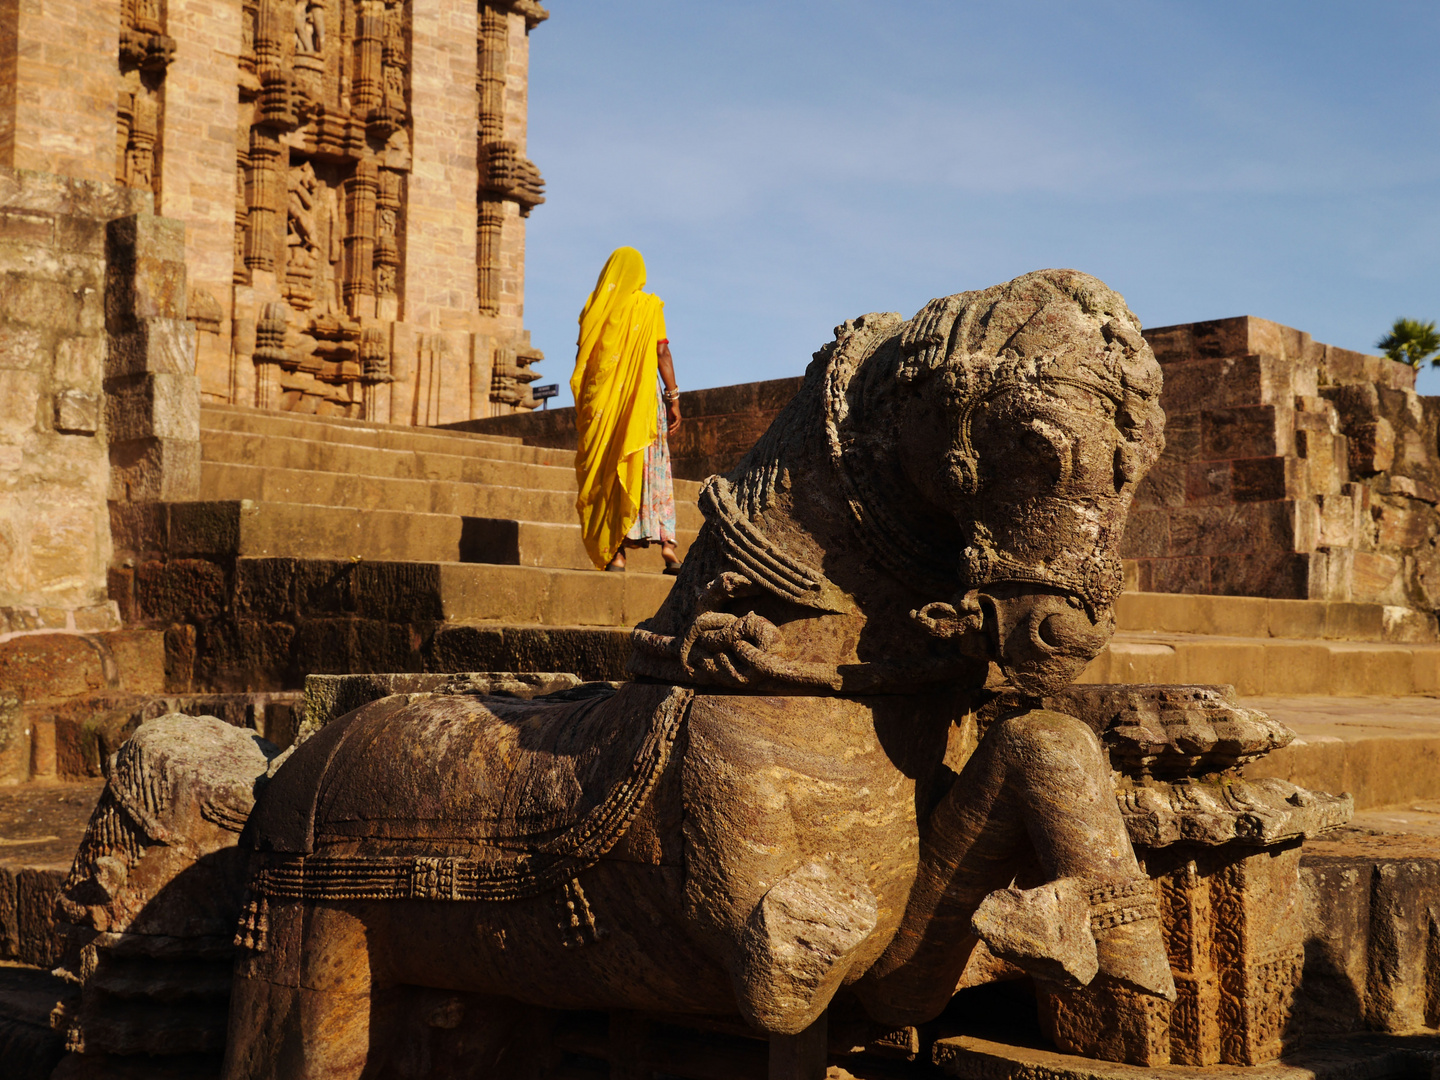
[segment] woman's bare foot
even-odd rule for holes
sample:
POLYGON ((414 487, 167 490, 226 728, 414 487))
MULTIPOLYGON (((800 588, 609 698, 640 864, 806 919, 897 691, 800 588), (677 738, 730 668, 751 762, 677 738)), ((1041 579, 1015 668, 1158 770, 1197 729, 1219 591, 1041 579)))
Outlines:
POLYGON ((677 574, 682 564, 677 553, 674 542, 666 541, 661 543, 661 555, 665 562, 665 574, 677 574))
POLYGON ((621 572, 626 569, 626 562, 623 546, 615 555, 605 569, 608 571, 621 572))

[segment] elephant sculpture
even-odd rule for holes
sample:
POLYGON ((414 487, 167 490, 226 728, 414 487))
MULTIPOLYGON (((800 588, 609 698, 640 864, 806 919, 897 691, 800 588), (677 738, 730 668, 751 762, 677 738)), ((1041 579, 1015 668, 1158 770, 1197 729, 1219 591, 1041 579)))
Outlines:
POLYGON ((413 986, 488 995, 541 1006, 738 1015, 760 1033, 804 1033, 843 987, 884 1024, 923 1022, 945 1007, 976 944, 1045 980, 1076 987, 1103 980, 1173 999, 1153 888, 1135 859, 1100 740, 1081 720, 1039 707, 1039 697, 1068 685, 1109 640, 1122 574, 1117 549, 1134 489, 1163 447, 1160 368, 1121 297, 1084 273, 1051 270, 930 302, 912 319, 874 313, 845 323, 809 366, 803 387, 741 464, 703 486, 704 526, 665 605, 634 632, 630 682, 586 685, 532 701, 464 694, 416 702, 385 698, 334 721, 291 753, 261 793, 241 843, 253 850, 225 1060, 225 1078, 374 1076, 413 986), (1004 688, 1026 703, 976 726, 974 707, 1004 688))

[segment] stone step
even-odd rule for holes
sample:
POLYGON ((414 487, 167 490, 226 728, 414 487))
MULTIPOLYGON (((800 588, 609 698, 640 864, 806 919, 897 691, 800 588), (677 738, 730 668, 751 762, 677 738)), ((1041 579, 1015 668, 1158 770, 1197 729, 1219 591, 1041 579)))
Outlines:
POLYGON ((555 569, 512 565, 449 563, 436 565, 442 617, 446 623, 480 622, 533 624, 549 628, 572 626, 607 627, 630 627, 654 614, 667 595, 675 578, 660 574, 631 571, 623 574, 586 570, 555 569))
MULTIPOLYGON (((1357 809, 1399 805, 1398 817, 1405 817, 1403 804, 1415 800, 1440 800, 1440 698, 1415 696, 1309 697, 1283 696, 1258 696, 1239 699, 1242 706, 1261 709, 1296 732, 1296 740, 1246 768, 1246 776, 1275 776, 1314 790, 1352 793, 1357 809)), ((1403 822, 1368 824, 1383 831, 1414 831, 1403 822)))
POLYGON ((403 425, 381 424, 349 419, 320 417, 226 406, 206 406, 201 409, 202 439, 205 432, 241 432, 257 437, 283 437, 384 449, 442 452, 573 468, 574 451, 527 446, 517 437, 477 434, 403 425))
POLYGON ((1436 643, 1436 617, 1431 613, 1377 604, 1188 594, 1125 592, 1118 598, 1115 608, 1117 630, 1131 632, 1161 632, 1259 638, 1314 639, 1403 643, 1436 643))
MULTIPOLYGON (((394 563, 496 563, 595 572, 579 543, 579 526, 298 503, 240 500, 185 503, 111 504, 111 525, 116 551, 186 558, 197 556, 366 561, 394 563)), ((660 575, 665 565, 658 546, 634 550, 629 575, 660 575)), ((680 547, 681 554, 694 534, 682 533, 680 547)))
MULTIPOLYGON (((494 518, 467 518, 462 546, 466 561, 488 563, 587 570, 594 568, 583 542, 578 524, 543 522, 494 518)), ((657 544, 648 548, 628 549, 626 553, 627 573, 636 570, 655 572, 663 570, 663 561, 657 544)), ((676 543, 677 553, 683 559, 697 532, 680 528, 676 543)))
MULTIPOLYGON (((334 472, 362 476, 522 487, 531 489, 575 492, 575 477, 573 467, 500 460, 468 454, 379 448, 323 442, 280 436, 255 437, 244 432, 212 430, 203 434, 201 450, 203 460, 302 471, 334 472)), ((678 480, 674 482, 677 500, 696 501, 699 493, 699 482, 678 480)))
POLYGON ((201 448, 202 460, 305 471, 344 473, 359 477, 379 477, 524 487, 542 490, 575 491, 574 468, 427 450, 381 448, 326 442, 283 436, 255 436, 246 432, 210 430, 202 433, 201 448))
POLYGON ((1440 644, 1292 639, 1193 634, 1118 632, 1076 681, 1083 683, 1199 683, 1235 685, 1238 694, 1249 696, 1384 696, 1440 693, 1440 644))
MULTIPOLYGON (((385 477, 357 477, 350 473, 298 470, 206 460, 202 465, 201 489, 212 498, 308 503, 361 509, 513 519, 564 524, 576 521, 574 487, 563 490, 385 477)), ((682 531, 697 531, 704 519, 693 501, 676 500, 677 524, 682 531)))

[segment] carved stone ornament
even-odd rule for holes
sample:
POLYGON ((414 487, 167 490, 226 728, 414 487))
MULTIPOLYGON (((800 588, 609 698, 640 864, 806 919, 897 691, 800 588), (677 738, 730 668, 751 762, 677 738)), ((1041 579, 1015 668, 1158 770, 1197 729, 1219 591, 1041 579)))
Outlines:
POLYGON ((1113 1060, 1252 1063, 1280 1053, 1298 962, 1298 849, 1304 838, 1346 819, 1350 800, 1238 777, 1238 766, 1286 742, 1288 732, 1219 689, 1066 687, 1109 640, 1119 579, 1116 550, 1132 492, 1163 445, 1159 368, 1120 296, 1077 271, 1046 271, 931 302, 912 320, 877 314, 847 322, 816 356, 801 392, 734 472, 706 484, 704 525, 669 600, 635 635, 635 682, 586 684, 526 699, 475 692, 381 697, 320 726, 273 768, 244 829, 251 869, 238 928, 225 1079, 407 1074, 400 1060, 439 1022, 465 1054, 432 1074, 523 1076, 527 1054, 559 1010, 609 1010, 712 1018, 780 1039, 803 1039, 829 1010, 861 1012, 913 1045, 913 1026, 938 1017, 960 986, 1021 972, 1035 981, 1048 1034, 1065 1051, 1113 1060))

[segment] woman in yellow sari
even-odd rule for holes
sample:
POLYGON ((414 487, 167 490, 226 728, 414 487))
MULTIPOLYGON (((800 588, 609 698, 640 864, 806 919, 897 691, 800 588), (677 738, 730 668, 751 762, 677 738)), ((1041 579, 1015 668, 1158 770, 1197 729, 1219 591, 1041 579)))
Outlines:
POLYGON ((586 549, 596 567, 616 572, 625 570, 624 548, 659 543, 668 574, 677 572, 675 513, 667 435, 680 427, 679 397, 660 298, 642 291, 646 278, 643 256, 634 248, 620 247, 611 254, 581 314, 576 366, 570 383, 576 405, 578 513, 586 549), (663 394, 658 391, 657 375, 665 387, 663 394))

